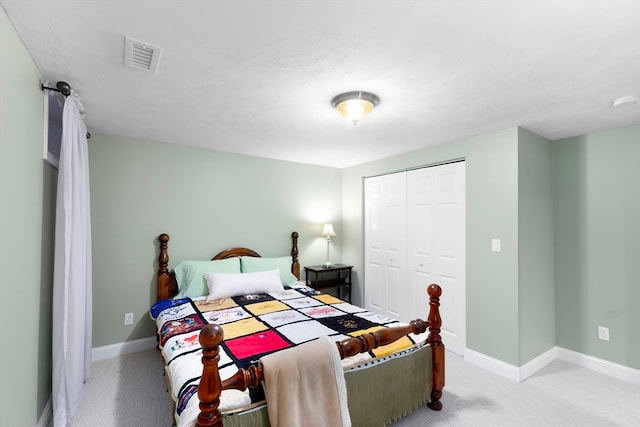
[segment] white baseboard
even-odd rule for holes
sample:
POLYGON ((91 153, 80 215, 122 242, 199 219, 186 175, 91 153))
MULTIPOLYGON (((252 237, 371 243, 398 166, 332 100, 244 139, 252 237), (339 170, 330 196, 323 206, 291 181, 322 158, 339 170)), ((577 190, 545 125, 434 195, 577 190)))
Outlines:
POLYGON ((523 365, 519 368, 520 374, 519 382, 524 381, 557 359, 558 351, 558 347, 554 347, 523 365))
POLYGON ((52 399, 51 395, 50 395, 39 418, 38 422, 35 427, 47 427, 47 426, 49 422, 52 417, 52 399))
POLYGON ((464 354, 464 358, 467 362, 515 382, 522 382, 536 373, 555 360, 559 360, 570 363, 619 379, 635 384, 640 384, 640 370, 635 369, 608 361, 559 347, 554 347, 546 352, 526 363, 525 365, 518 367, 470 349, 465 349, 464 354))
POLYGON ((500 360, 475 351, 467 348, 464 352, 464 361, 484 369, 490 372, 515 382, 520 382, 520 373, 518 368, 512 365, 500 360))
POLYGON ((153 349, 157 346, 157 341, 155 337, 146 338, 98 347, 92 349, 92 362, 116 357, 125 354, 153 349))
POLYGON ((622 380, 634 384, 640 384, 640 370, 632 368, 612 362, 583 354, 568 349, 557 347, 558 355, 558 359, 570 363, 622 380))

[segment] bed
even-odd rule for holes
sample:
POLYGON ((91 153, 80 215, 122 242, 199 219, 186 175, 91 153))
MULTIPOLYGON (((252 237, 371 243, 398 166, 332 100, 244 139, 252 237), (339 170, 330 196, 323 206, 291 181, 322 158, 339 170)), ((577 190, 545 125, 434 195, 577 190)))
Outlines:
POLYGON ((427 320, 417 319, 406 325, 373 313, 306 286, 300 279, 300 265, 298 259, 298 232, 292 232, 290 256, 263 259, 256 251, 242 247, 224 249, 202 265, 197 262, 182 262, 169 270, 168 234, 159 235, 160 254, 158 258, 157 299, 150 312, 158 327, 159 347, 165 360, 168 387, 174 401, 177 426, 226 427, 261 427, 270 425, 262 384, 264 377, 262 360, 267 355, 296 346, 305 346, 323 336, 334 342, 342 361, 350 417, 353 426, 384 426, 405 416, 424 404, 436 411, 442 409, 441 396, 445 382, 444 347, 440 335, 441 321, 439 311, 440 286, 433 284, 428 286, 429 312, 427 320), (197 267, 194 274, 197 291, 188 296, 183 264, 223 271, 202 273, 197 267), (254 277, 269 282, 278 281, 283 288, 256 287, 254 277), (244 288, 250 277, 253 283, 244 288))

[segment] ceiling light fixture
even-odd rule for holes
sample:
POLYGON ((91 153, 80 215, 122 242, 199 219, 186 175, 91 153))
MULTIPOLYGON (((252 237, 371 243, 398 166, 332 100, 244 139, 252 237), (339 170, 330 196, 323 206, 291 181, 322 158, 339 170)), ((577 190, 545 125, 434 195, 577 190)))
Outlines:
POLYGON ((379 97, 372 93, 360 91, 353 91, 351 92, 343 93, 336 96, 332 99, 331 104, 344 118, 352 122, 354 125, 367 116, 380 101, 379 97))

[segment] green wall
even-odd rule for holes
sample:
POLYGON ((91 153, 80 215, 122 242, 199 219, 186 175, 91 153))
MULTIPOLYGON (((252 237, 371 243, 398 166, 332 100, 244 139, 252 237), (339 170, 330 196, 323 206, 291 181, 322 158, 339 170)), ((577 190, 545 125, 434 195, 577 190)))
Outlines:
POLYGON ((166 231, 171 237, 169 244, 170 267, 184 259, 208 259, 229 246, 246 246, 258 251, 263 256, 289 255, 291 231, 299 231, 300 259, 303 265, 323 263, 326 253, 326 241, 320 235, 323 223, 333 221, 337 235, 333 243, 332 256, 340 260, 341 224, 341 170, 332 168, 225 153, 94 133, 89 144, 93 246, 93 297, 94 301, 93 346, 97 347, 155 335, 154 325, 149 318, 148 309, 155 300, 158 247, 157 236, 166 231), (134 326, 123 326, 125 312, 134 312, 134 326))
MULTIPOLYGON (((363 226, 362 222, 363 184, 364 177, 465 158, 466 164, 466 257, 467 347, 479 352, 515 365, 519 364, 519 344, 518 313, 519 307, 518 280, 518 128, 514 128, 433 146, 429 148, 349 168, 343 170, 343 196, 345 239, 343 245, 343 261, 354 265, 359 273, 363 271, 363 226), (491 238, 500 238, 502 242, 502 253, 491 253, 491 238)), ((363 290, 362 277, 358 276, 356 302, 361 304, 363 290)), ((553 312, 553 305, 546 310, 553 312)))
POLYGON ((640 369, 640 345, 637 329, 640 324, 640 281, 637 268, 640 257, 640 173, 637 164, 640 157, 640 125, 556 141, 552 145, 554 182, 555 248, 556 299, 557 307, 557 344, 562 347, 638 369, 640 369), (610 342, 597 339, 597 326, 604 326, 610 328, 610 342))
POLYGON ((519 313, 519 360, 520 366, 555 346, 555 290, 554 267, 552 175, 551 164, 551 142, 531 132, 520 128, 518 132, 518 223, 519 245, 518 263, 519 313))
POLYGON ((12 325, 3 329, 3 341, 5 345, 1 358, 4 386, 0 388, 0 426, 35 426, 51 391, 51 271, 50 232, 53 222, 50 212, 50 199, 45 197, 45 187, 50 186, 52 172, 42 159, 43 117, 43 95, 40 89, 40 74, 3 10, 0 7, 0 270, 4 271, 1 284, 0 313, 4 325, 12 325), (17 305, 16 301, 27 301, 17 305))
MULTIPOLYGON (((320 232, 324 222, 333 222, 337 232, 331 258, 355 265, 354 302, 362 303, 362 178, 455 159, 466 159, 467 191, 467 347, 519 367, 554 344, 588 355, 640 369, 640 346, 633 327, 640 324, 640 285, 634 267, 640 257, 640 199, 637 195, 640 125, 550 142, 530 132, 515 128, 467 138, 343 170, 222 153, 99 134, 90 139, 94 272, 94 347, 155 335, 147 311, 154 299, 158 233, 171 233, 170 266, 180 259, 209 257, 227 246, 247 245, 267 256, 280 256, 289 246, 289 231, 300 231, 300 257, 304 266, 324 261, 326 246, 320 232), (610 327, 611 341, 597 340, 596 326, 610 327), (490 238, 502 238, 503 253, 490 252, 490 238), (123 326, 124 312, 135 312, 134 326, 123 326)), ((35 425, 51 392, 51 309, 56 170, 42 160, 42 93, 39 87, 40 74, 4 12, 0 8, 0 268, 4 273, 0 311, 5 324, 20 319, 19 328, 5 330, 4 341, 22 352, 3 351, 1 365, 13 367, 4 371, 3 382, 12 386, 0 389, 0 425, 35 425), (25 298, 33 303, 18 307, 13 301, 25 298)))
MULTIPOLYGON (((551 142, 525 129, 515 128, 464 139, 345 169, 343 173, 343 226, 345 230, 343 261, 354 265, 357 272, 363 271, 362 198, 363 178, 458 159, 466 159, 467 195, 466 217, 467 297, 467 347, 519 367, 555 346, 561 347, 637 369, 640 365, 640 344, 633 334, 633 326, 640 324, 640 283, 632 267, 640 257, 640 200, 637 189, 640 177, 635 164, 640 157, 640 125, 551 142), (597 326, 610 327, 611 342, 597 340, 597 326), (490 238, 502 238, 502 253, 490 252, 490 238)), ((358 274, 355 301, 362 303, 363 278, 358 274)))

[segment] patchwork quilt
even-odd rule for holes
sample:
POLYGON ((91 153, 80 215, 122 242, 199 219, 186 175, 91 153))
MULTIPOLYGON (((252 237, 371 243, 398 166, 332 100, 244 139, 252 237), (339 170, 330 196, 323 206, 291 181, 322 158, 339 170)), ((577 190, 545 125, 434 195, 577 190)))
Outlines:
MULTIPOLYGON (((336 341, 374 331, 380 328, 401 325, 394 320, 368 311, 303 285, 298 285, 279 293, 246 295, 208 301, 207 297, 158 301, 149 311, 157 325, 160 348, 166 363, 166 371, 170 380, 172 397, 176 403, 176 420, 178 426, 189 425, 198 415, 197 389, 202 369, 201 359, 202 351, 198 339, 200 329, 208 323, 216 323, 222 327, 225 339, 220 350, 220 375, 223 380, 233 375, 238 369, 257 363, 262 356, 325 336, 329 336, 336 341)), ((424 334, 406 336, 390 345, 376 349, 368 354, 361 354, 344 360, 343 365, 347 368, 386 356, 424 342, 428 335, 424 334)), ((223 391, 219 410, 228 412, 247 409, 264 403, 264 392, 260 389, 241 392, 232 389, 223 391)))

